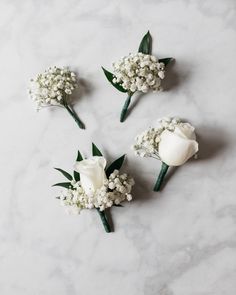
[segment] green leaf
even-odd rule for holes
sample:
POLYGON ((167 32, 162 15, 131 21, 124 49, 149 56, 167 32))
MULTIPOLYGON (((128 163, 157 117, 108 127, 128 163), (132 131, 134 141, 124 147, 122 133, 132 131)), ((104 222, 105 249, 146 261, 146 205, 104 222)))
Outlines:
MULTIPOLYGON (((80 179, 80 174, 76 171, 73 172, 74 178, 75 181, 79 181, 80 179)), ((78 151, 76 161, 78 161, 78 162, 83 160, 83 158, 79 150, 78 151)))
POLYGON ((57 183, 52 186, 60 186, 65 188, 69 188, 67 189, 72 188, 72 186, 70 182, 65 182, 61 183, 57 183))
POLYGON ((125 157, 125 155, 122 156, 113 162, 106 170, 106 176, 109 177, 111 173, 113 173, 114 170, 119 170, 121 167, 124 161, 125 157))
POLYGON ((166 67, 173 59, 174 58, 161 58, 163 59, 159 59, 158 62, 161 62, 165 64, 166 67))
POLYGON ((144 54, 151 54, 152 52, 152 38, 149 31, 144 35, 144 36, 139 46, 138 52, 140 52, 144 54))
POLYGON ((113 80, 115 78, 114 74, 108 71, 104 68, 102 66, 102 69, 108 81, 118 90, 125 93, 128 91, 122 87, 119 83, 114 83, 113 80))
POLYGON ((69 173, 59 168, 53 168, 55 169, 62 173, 67 179, 72 180, 73 178, 69 173))
POLYGON ((78 149, 78 153, 77 156, 76 161, 82 161, 83 159, 83 158, 79 150, 78 149))
POLYGON ((80 173, 79 173, 76 171, 74 171, 73 175, 74 173, 74 179, 77 183, 80 179, 80 173))
POLYGON ((92 155, 95 156, 103 156, 99 149, 97 147, 93 142, 92 145, 92 155))

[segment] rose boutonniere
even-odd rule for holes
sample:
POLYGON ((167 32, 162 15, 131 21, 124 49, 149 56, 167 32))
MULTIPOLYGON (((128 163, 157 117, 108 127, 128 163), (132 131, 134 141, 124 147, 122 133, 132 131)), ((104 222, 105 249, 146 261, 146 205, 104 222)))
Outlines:
POLYGON ((121 206, 122 201, 131 201, 132 199, 131 191, 135 181, 125 173, 121 174, 119 170, 120 170, 125 159, 125 155, 122 156, 109 165, 107 167, 107 162, 97 147, 92 143, 92 157, 84 160, 79 150, 74 168, 73 176, 67 172, 59 168, 54 168, 63 174, 68 180, 67 182, 58 183, 53 186, 62 186, 65 189, 58 198, 61 202, 61 204, 67 208, 69 213, 71 212, 77 214, 84 209, 96 209, 100 217, 106 232, 111 232, 111 229, 107 219, 106 212, 107 209, 113 206, 121 206))
POLYGON ((73 108, 69 103, 69 99, 72 93, 78 86, 78 82, 76 78, 76 74, 66 68, 60 68, 55 66, 49 68, 42 73, 38 74, 35 79, 31 79, 31 83, 29 91, 30 96, 32 100, 36 102, 37 106, 37 110, 47 106, 56 106, 65 108, 68 112, 73 118, 77 124, 81 129, 86 129, 82 121, 81 121, 76 113, 73 108))
POLYGON ((118 90, 128 95, 120 115, 120 122, 124 121, 131 101, 131 97, 137 92, 141 92, 145 93, 150 90, 157 91, 161 91, 161 81, 165 76, 165 68, 172 58, 164 58, 158 60, 152 53, 152 39, 149 30, 143 38, 138 49, 138 53, 130 54, 122 58, 117 62, 113 63, 113 73, 109 72, 109 71, 102 67, 105 75, 109 82, 118 90))
POLYGON ((189 159, 195 155, 198 151, 198 142, 196 141, 195 128, 188 123, 181 122, 181 120, 177 118, 170 118, 166 117, 159 120, 159 126, 155 128, 150 128, 142 133, 136 137, 136 141, 132 148, 133 148, 135 154, 141 157, 151 157, 160 160, 162 164, 161 170, 155 185, 154 187, 154 191, 159 191, 165 176, 170 166, 178 166, 182 165, 189 159))

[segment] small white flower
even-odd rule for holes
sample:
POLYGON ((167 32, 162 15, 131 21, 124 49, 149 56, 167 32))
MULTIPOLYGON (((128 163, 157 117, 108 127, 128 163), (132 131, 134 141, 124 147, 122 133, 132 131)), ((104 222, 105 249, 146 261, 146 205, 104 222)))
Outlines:
POLYGON ((110 189, 114 189, 115 187, 115 186, 114 182, 110 182, 108 186, 109 186, 110 189))
POLYGON ((132 195, 131 194, 127 194, 127 200, 130 201, 132 200, 132 195))
POLYGON ((161 79, 164 79, 165 75, 164 71, 160 71, 159 70, 158 75, 161 79))
POLYGON ((105 210, 105 206, 103 205, 101 205, 99 209, 101 210, 99 211, 104 211, 105 210))

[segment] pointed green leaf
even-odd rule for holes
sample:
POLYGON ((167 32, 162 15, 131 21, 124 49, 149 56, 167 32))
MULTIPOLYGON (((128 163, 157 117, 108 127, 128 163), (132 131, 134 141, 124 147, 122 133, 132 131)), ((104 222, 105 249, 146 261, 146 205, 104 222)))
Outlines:
POLYGON ((138 52, 140 52, 144 54, 151 54, 152 52, 152 38, 149 31, 144 35, 144 36, 139 46, 139 48, 138 52))
POLYGON ((73 178, 69 173, 59 168, 53 168, 55 169, 63 174, 67 179, 72 180, 73 178))
POLYGON ((74 179, 77 183, 80 179, 80 173, 79 173, 76 171, 74 171, 74 179))
POLYGON ((76 161, 82 161, 83 159, 83 158, 79 150, 78 151, 76 161))
POLYGON ((70 182, 65 182, 61 183, 57 183, 52 186, 60 186, 65 188, 69 188, 67 189, 72 188, 72 186, 70 182))
POLYGON ((113 74, 105 69, 105 68, 102 67, 102 69, 108 81, 118 90, 125 93, 128 91, 122 87, 119 83, 114 83, 113 80, 115 78, 114 74, 113 74))
POLYGON ((165 64, 166 67, 173 59, 174 58, 161 58, 163 59, 159 59, 158 62, 161 63, 161 62, 165 64))
POLYGON ((93 142, 92 145, 92 155, 95 156, 103 156, 99 149, 97 147, 93 142))
MULTIPOLYGON (((80 174, 76 171, 73 172, 74 178, 75 181, 79 181, 80 179, 80 174)), ((79 150, 78 151, 76 161, 78 161, 78 162, 83 160, 83 158, 79 150)))
POLYGON ((124 161, 125 157, 125 155, 122 156, 116 160, 106 169, 106 174, 108 178, 112 172, 113 173, 114 170, 119 170, 121 167, 124 161))

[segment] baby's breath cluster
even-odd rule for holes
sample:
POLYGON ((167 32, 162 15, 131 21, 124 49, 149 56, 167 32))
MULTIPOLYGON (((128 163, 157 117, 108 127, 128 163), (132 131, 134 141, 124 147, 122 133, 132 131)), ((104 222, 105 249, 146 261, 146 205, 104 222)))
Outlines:
POLYGON ((158 127, 154 128, 150 128, 146 130, 137 136, 136 135, 135 141, 136 141, 132 148, 137 156, 144 157, 150 157, 159 158, 158 150, 158 146, 160 141, 160 136, 163 131, 167 129, 167 130, 174 131, 175 127, 180 124, 181 124, 181 122, 179 118, 173 118, 165 117, 158 120, 158 127))
POLYGON ((66 207, 68 212, 78 214, 83 209, 90 209, 97 208, 102 211, 114 205, 118 205, 122 202, 126 200, 131 202, 132 198, 131 191, 134 184, 134 180, 126 174, 119 174, 119 170, 114 170, 114 171, 104 183, 102 187, 89 195, 87 195, 82 187, 79 182, 71 181, 71 189, 66 189, 60 196, 61 204, 66 207))
POLYGON ((113 63, 114 74, 115 78, 113 79, 113 83, 117 83, 121 84, 123 88, 133 93, 136 91, 140 91, 145 93, 151 90, 156 91, 161 90, 161 79, 164 79, 165 74, 164 70, 165 66, 164 63, 158 61, 156 57, 152 55, 144 54, 139 52, 135 54, 129 54, 128 56, 124 57, 117 62, 113 63))
POLYGON ((74 89, 78 87, 78 85, 75 73, 71 71, 66 68, 61 68, 54 66, 55 67, 50 67, 43 73, 38 74, 36 78, 31 80, 31 86, 29 90, 30 97, 36 102, 39 110, 43 106, 51 105, 55 105, 62 104, 65 99, 67 95, 71 95, 74 89))

